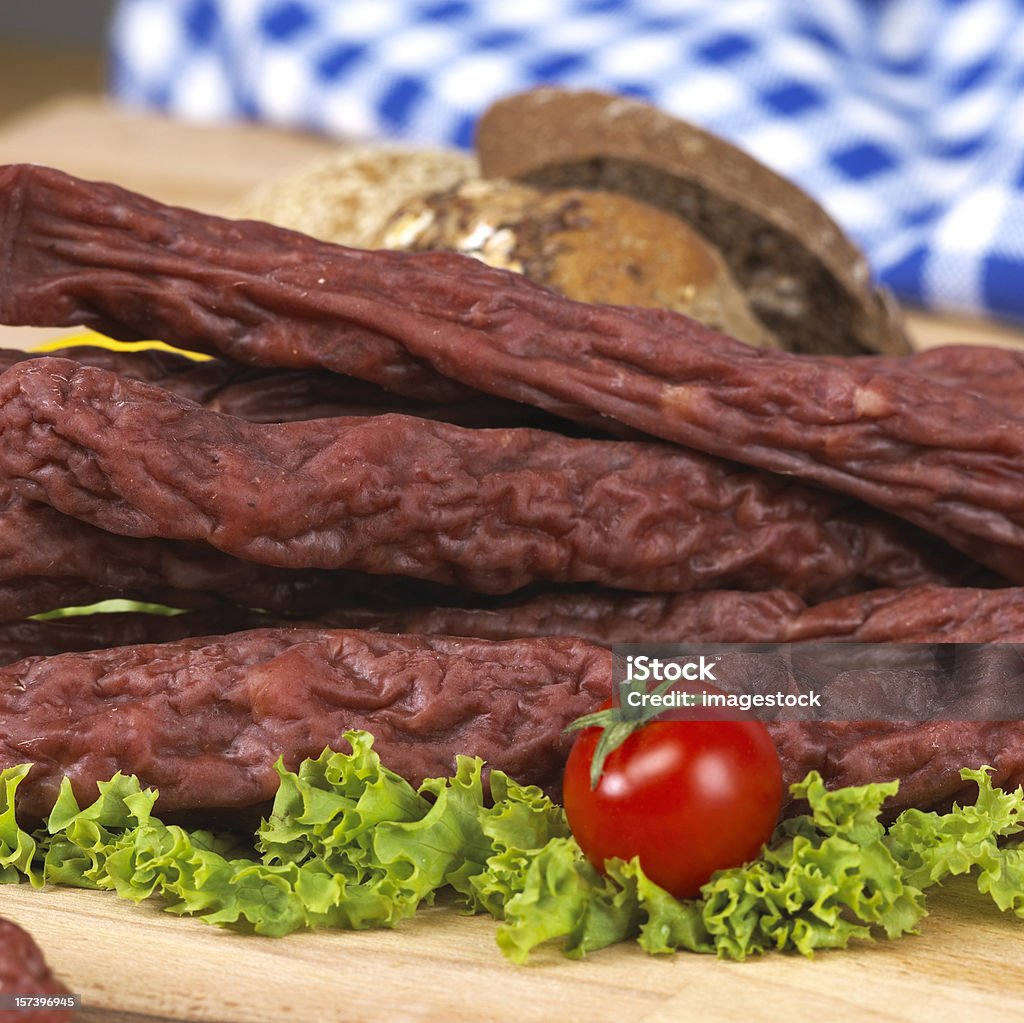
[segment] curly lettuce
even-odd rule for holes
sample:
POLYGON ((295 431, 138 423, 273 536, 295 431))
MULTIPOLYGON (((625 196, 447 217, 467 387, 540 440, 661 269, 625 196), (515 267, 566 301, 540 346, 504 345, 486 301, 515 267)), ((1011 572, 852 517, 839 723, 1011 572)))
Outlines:
POLYGON ((1008 793, 993 787, 988 769, 961 771, 962 777, 978 784, 979 796, 974 806, 955 806, 946 814, 907 810, 887 829, 879 819, 884 801, 898 790, 897 782, 827 790, 817 772, 791 788, 795 796, 806 800, 811 812, 783 822, 755 862, 714 874, 695 900, 678 901, 648 879, 636 861, 606 863, 607 877, 592 869, 573 842, 553 843, 533 855, 514 885, 519 892, 507 902, 497 941, 515 961, 523 961, 535 947, 555 937, 563 941, 566 954, 574 957, 611 942, 635 937, 646 951, 654 954, 688 950, 737 960, 774 950, 812 954, 819 949, 844 948, 854 939, 893 938, 917 931, 926 911, 925 890, 954 875, 974 872, 980 892, 990 895, 997 906, 1024 918, 1024 849, 1000 841, 1024 830, 1024 791, 1008 793))
POLYGON ((482 761, 460 757, 454 777, 426 780, 417 790, 381 764, 368 733, 350 732, 348 753, 328 751, 289 772, 278 762, 279 788, 270 814, 249 837, 183 829, 154 817, 157 792, 122 774, 99 786, 99 798, 81 808, 66 780, 45 825, 30 835, 14 819, 15 794, 30 768, 24 765, 0 772, 0 883, 22 880, 108 890, 134 902, 158 897, 169 912, 275 937, 307 927, 394 927, 445 891, 468 912, 486 912, 498 920, 497 943, 506 956, 520 963, 545 942, 558 942, 565 954, 575 958, 627 939, 656 954, 687 950, 736 960, 778 949, 811 955, 818 950, 845 947, 854 939, 892 938, 917 931, 926 912, 925 891, 950 877, 970 873, 999 909, 1024 917, 1024 851, 1005 841, 1024 830, 1024 792, 995 789, 987 769, 961 772, 978 786, 977 801, 944 814, 907 810, 887 829, 881 819, 882 804, 897 791, 897 782, 828 790, 815 772, 792 789, 810 811, 782 823, 758 860, 714 875, 695 900, 678 901, 648 879, 637 862, 610 861, 602 874, 586 860, 569 831, 563 811, 535 787, 521 786, 495 770, 485 786, 482 761))
MULTIPOLYGON (((99 799, 81 809, 66 779, 45 825, 31 836, 16 826, 13 810, 16 791, 30 768, 23 766, 0 772, 0 882, 20 879, 112 891, 134 902, 159 896, 169 912, 196 916, 208 923, 243 927, 274 937, 305 927, 363 928, 396 925, 446 888, 462 894, 468 907, 477 908, 472 882, 492 856, 506 852, 510 843, 543 845, 568 833, 563 813, 538 788, 521 786, 495 771, 489 776, 493 803, 485 801, 481 760, 460 757, 454 777, 424 781, 418 790, 381 765, 368 733, 347 732, 351 753, 327 751, 291 772, 278 763, 279 786, 270 815, 248 839, 167 825, 152 814, 158 793, 121 774, 99 786, 99 799)), ((495 891, 487 901, 497 912, 504 897, 495 891)))

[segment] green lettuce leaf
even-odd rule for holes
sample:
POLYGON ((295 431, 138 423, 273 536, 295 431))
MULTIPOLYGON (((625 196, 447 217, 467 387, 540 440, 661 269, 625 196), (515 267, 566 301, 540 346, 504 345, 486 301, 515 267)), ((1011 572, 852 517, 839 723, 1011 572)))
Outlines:
POLYGON ((15 797, 30 765, 0 771, 0 882, 54 883, 111 891, 134 902, 157 897, 169 912, 275 937, 306 927, 394 927, 445 890, 454 894, 467 912, 487 912, 499 921, 496 943, 511 960, 523 963, 537 947, 551 942, 575 958, 632 938, 653 955, 685 950, 738 959, 779 949, 813 955, 817 950, 844 947, 854 939, 892 938, 916 931, 926 913, 924 891, 952 876, 971 873, 997 906, 1024 918, 1024 850, 1004 841, 1024 830, 1024 793, 996 789, 988 769, 961 772, 979 788, 976 802, 941 814, 907 810, 887 829, 882 822, 883 803, 898 790, 895 782, 828 790, 815 772, 792 789, 810 811, 783 823, 757 861, 713 875, 696 900, 678 901, 647 878, 638 862, 610 861, 600 873, 590 864, 571 835, 563 811, 538 789, 520 785, 495 770, 485 786, 481 760, 459 757, 453 777, 427 780, 417 790, 381 764, 368 733, 349 732, 350 753, 326 751, 291 771, 277 763, 279 786, 270 814, 250 837, 169 826, 153 815, 158 793, 121 774, 100 785, 98 799, 82 808, 66 779, 45 825, 30 835, 14 819, 15 797))
POLYGON ((640 909, 635 885, 628 877, 600 875, 582 855, 575 840, 571 837, 552 840, 529 856, 520 881, 520 889, 504 906, 504 922, 498 927, 497 938, 500 949, 515 962, 525 962, 533 948, 546 941, 560 939, 564 954, 571 958, 580 958, 589 953, 637 935, 640 922, 640 909))
POLYGON ((0 883, 7 883, 19 880, 23 876, 37 887, 43 883, 33 866, 36 850, 34 838, 19 827, 15 818, 15 795, 20 784, 31 769, 31 765, 24 764, 0 772, 0 883))
POLYGON ((738 959, 773 949, 791 949, 809 955, 819 948, 845 947, 853 938, 870 938, 878 927, 890 938, 914 930, 925 912, 921 890, 904 882, 900 866, 885 844, 885 829, 878 817, 884 800, 896 792, 896 783, 867 785, 827 791, 819 775, 813 772, 793 789, 794 796, 808 800, 811 813, 783 823, 759 860, 739 868, 719 872, 701 889, 701 919, 717 955, 738 959))
MULTIPOLYGON (((166 825, 152 814, 158 792, 141 788, 137 780, 119 775, 100 785, 98 799, 82 809, 66 779, 45 826, 32 836, 20 829, 13 816, 14 795, 29 766, 0 771, 0 881, 28 880, 113 891, 133 902, 159 896, 168 912, 195 915, 211 924, 242 927, 275 937, 303 927, 393 927, 448 887, 461 894, 470 910, 482 908, 473 880, 492 856, 516 850, 521 841, 534 848, 567 831, 562 811, 537 789, 519 786, 497 771, 490 776, 491 804, 485 798, 481 760, 460 757, 454 777, 426 780, 418 791, 381 764, 368 733, 347 732, 351 753, 325 752, 291 772, 278 762, 279 786, 271 812, 246 847, 238 838, 166 825)), ((508 893, 490 893, 487 901, 499 908, 508 893)))
POLYGON ((954 876, 975 872, 979 891, 990 896, 1000 910, 1010 910, 1024 919, 1024 850, 1019 846, 1001 844, 999 840, 1018 834, 1024 827, 1024 792, 1019 788, 1011 793, 992 786, 990 769, 961 770, 961 777, 978 785, 978 797, 973 805, 956 806, 947 814, 928 813, 913 809, 904 811, 891 827, 887 842, 909 882, 924 888, 954 876))
POLYGON ((568 955, 576 956, 613 941, 635 937, 646 951, 657 954, 686 950, 739 959, 777 949, 812 955, 816 950, 845 947, 854 939, 892 938, 917 931, 926 911, 924 890, 955 874, 976 871, 979 890, 990 895, 998 907, 1024 917, 1024 850, 998 842, 1024 829, 1024 794, 993 789, 988 771, 963 771, 963 777, 977 782, 980 792, 974 806, 955 806, 947 815, 906 810, 887 831, 880 818, 884 801, 898 790, 895 782, 828 790, 815 772, 793 788, 794 795, 807 801, 811 812, 783 822, 757 861, 713 875, 696 900, 679 901, 649 880, 637 862, 610 861, 604 877, 591 868, 572 839, 550 843, 536 854, 494 859, 474 883, 483 890, 499 883, 519 893, 507 900, 498 943, 512 959, 523 962, 540 943, 559 939, 568 955))
POLYGON ((165 616, 175 616, 187 613, 182 609, 174 608, 167 605, 114 598, 87 605, 71 606, 55 609, 30 616, 30 620, 44 621, 106 613, 129 612, 155 614, 165 616))

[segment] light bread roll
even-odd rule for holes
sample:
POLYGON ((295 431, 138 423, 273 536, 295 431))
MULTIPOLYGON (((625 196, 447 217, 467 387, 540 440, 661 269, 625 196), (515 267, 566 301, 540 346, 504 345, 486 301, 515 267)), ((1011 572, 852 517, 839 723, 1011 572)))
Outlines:
POLYGON ((455 149, 418 149, 361 145, 341 148, 337 152, 317 160, 284 179, 262 185, 241 199, 228 214, 236 218, 263 220, 328 241, 363 248, 371 247, 382 223, 408 198, 452 186, 461 180, 477 176, 477 160, 471 155, 455 149))

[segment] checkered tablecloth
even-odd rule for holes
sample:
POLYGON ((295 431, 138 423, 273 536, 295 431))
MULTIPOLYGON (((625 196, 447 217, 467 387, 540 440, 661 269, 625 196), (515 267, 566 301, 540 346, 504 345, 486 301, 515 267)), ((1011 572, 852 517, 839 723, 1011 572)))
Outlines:
POLYGON ((815 195, 869 253, 876 275, 902 297, 930 307, 1024 318, 1024 0, 450 0, 123 0, 111 28, 111 91, 122 100, 198 119, 241 117, 347 136, 469 146, 478 112, 500 96, 540 83, 595 88, 636 95, 729 138, 815 195))

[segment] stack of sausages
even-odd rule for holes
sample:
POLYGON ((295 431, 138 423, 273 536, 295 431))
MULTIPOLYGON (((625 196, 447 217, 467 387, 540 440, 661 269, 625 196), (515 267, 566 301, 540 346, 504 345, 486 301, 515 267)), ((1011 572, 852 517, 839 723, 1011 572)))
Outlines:
MULTIPOLYGON (((356 251, 265 224, 206 216, 37 166, 0 167, 0 323, 90 327, 123 341, 155 337, 216 358, 203 364, 166 354, 74 349, 47 358, 8 353, 0 376, 1 646, 12 663, 0 670, 0 767, 34 760, 19 810, 28 818, 44 815, 65 773, 83 799, 118 769, 160 787, 162 810, 245 810, 273 795, 277 755, 291 764, 339 743, 346 727, 367 727, 385 761, 412 780, 450 770, 456 753, 479 755, 521 780, 555 788, 567 749, 564 727, 610 694, 612 642, 1024 641, 1024 422, 1015 415, 1024 366, 1017 353, 950 349, 903 357, 838 358, 753 349, 677 313, 575 303, 514 274, 453 254, 356 251), (118 595, 192 609, 182 617, 108 616, 95 624, 25 622, 41 610, 118 595)), ((960 767, 993 764, 998 785, 1024 779, 1024 722, 889 724, 790 722, 773 725, 789 782, 815 767, 834 785, 900 776, 904 803, 932 806, 958 793, 960 767)))

